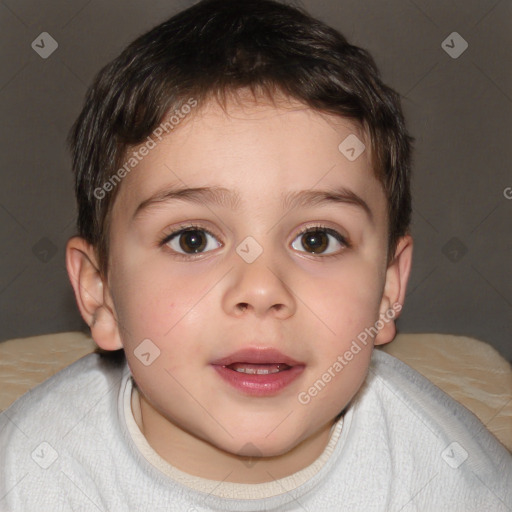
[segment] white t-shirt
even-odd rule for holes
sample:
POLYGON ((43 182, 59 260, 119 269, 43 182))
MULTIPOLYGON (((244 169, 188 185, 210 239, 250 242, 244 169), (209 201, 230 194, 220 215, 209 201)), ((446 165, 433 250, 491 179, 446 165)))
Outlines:
POLYGON ((0 511, 18 512, 97 511, 168 511, 191 512, 216 511, 284 511, 317 512, 364 511, 403 512, 512 511, 512 456, 474 415, 408 366, 388 354, 375 349, 366 382, 332 429, 329 443, 315 463, 288 477, 263 484, 241 484, 208 480, 186 474, 166 462, 148 444, 136 422, 140 414, 136 390, 126 362, 114 363, 94 353, 84 357, 24 395, 0 416, 0 511))

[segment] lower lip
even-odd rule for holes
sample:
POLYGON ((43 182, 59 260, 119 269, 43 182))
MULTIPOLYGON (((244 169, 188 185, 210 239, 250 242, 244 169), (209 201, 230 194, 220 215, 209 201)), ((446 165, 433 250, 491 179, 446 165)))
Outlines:
POLYGON ((297 378, 301 374, 304 369, 304 365, 294 366, 281 372, 265 374, 248 374, 235 371, 223 366, 213 365, 215 369, 222 378, 238 390, 246 394, 254 396, 269 396, 277 394, 297 378))

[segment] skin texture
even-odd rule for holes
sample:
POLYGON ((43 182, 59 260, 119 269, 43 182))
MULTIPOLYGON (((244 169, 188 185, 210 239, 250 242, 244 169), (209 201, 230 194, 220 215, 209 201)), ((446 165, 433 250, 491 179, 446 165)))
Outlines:
POLYGON ((142 431, 153 448, 167 461, 183 471, 206 478, 233 482, 258 483, 285 477, 311 464, 324 450, 335 418, 351 400, 365 379, 373 345, 390 342, 396 333, 393 321, 387 322, 375 337, 306 406, 298 401, 298 394, 307 390, 348 349, 359 333, 370 327, 397 303, 403 304, 412 256, 412 238, 402 237, 390 266, 386 261, 387 237, 386 199, 382 187, 372 173, 369 150, 350 162, 337 147, 351 133, 364 141, 364 135, 347 119, 321 114, 295 102, 228 101, 227 113, 214 101, 202 105, 146 155, 122 183, 113 208, 108 278, 100 276, 94 249, 78 236, 68 240, 67 267, 81 312, 97 344, 108 351, 124 347, 128 362, 141 395, 142 431), (304 372, 276 396, 250 397, 231 387, 219 377, 210 362, 245 347, 272 347, 305 364, 304 372), (181 199, 155 203, 132 218, 139 204, 157 192, 176 185, 190 187, 216 186, 238 191, 239 201, 231 206, 192 202, 181 199), (281 196, 290 192, 335 189, 344 186, 366 201, 373 215, 371 220, 361 207, 348 203, 283 206, 281 196), (179 236, 167 244, 159 245, 166 236, 192 224, 212 232, 204 253, 180 254, 179 236), (348 239, 349 247, 328 236, 327 254, 313 253, 310 246, 301 244, 301 229, 318 225, 330 227, 348 239), (249 235, 264 252, 251 264, 243 260, 235 250, 249 235), (142 364, 133 351, 147 338, 161 351, 149 367, 142 364), (248 466, 244 463, 247 456, 258 457, 256 464, 248 466))

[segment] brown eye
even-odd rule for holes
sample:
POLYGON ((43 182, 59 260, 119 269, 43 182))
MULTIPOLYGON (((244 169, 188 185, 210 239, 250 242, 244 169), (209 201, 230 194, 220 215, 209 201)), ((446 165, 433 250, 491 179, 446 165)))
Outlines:
POLYGON ((195 254, 210 251, 221 246, 221 245, 212 234, 205 230, 204 229, 188 228, 176 232, 167 237, 167 239, 163 242, 170 247, 174 251, 180 254, 195 254))
POLYGON ((207 243, 206 238, 202 232, 198 230, 190 230, 182 233, 179 237, 179 242, 180 246, 185 252, 190 253, 195 253, 200 252, 206 247, 207 243))
POLYGON ((343 236, 335 230, 328 228, 311 228, 299 234, 292 244, 292 247, 297 250, 303 252, 302 248, 304 248, 308 253, 326 255, 336 252, 345 247, 348 247, 348 244, 343 236))
POLYGON ((311 231, 303 234, 301 240, 302 245, 308 250, 313 253, 322 253, 328 248, 329 242, 327 235, 321 231, 311 231))

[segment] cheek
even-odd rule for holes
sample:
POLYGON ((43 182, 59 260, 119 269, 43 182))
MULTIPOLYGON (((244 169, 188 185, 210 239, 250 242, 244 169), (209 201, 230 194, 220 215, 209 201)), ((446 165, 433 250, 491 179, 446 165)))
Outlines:
POLYGON ((153 264, 139 264, 128 269, 119 267, 113 280, 116 284, 113 295, 124 346, 132 351, 145 339, 151 339, 161 352, 160 361, 171 368, 175 365, 181 365, 183 358, 200 358, 200 341, 215 306, 212 302, 214 294, 208 293, 213 283, 204 274, 196 273, 183 274, 172 268, 159 266, 154 261, 153 264))
POLYGON ((142 265, 130 268, 123 268, 119 266, 112 277, 112 282, 116 284, 112 289, 114 303, 120 325, 126 327, 125 332, 134 344, 139 338, 161 339, 164 334, 170 330, 194 303, 195 295, 192 291, 194 288, 188 279, 186 286, 181 277, 163 272, 154 265, 142 265))
POLYGON ((337 343, 349 341, 360 332, 373 324, 378 317, 383 285, 381 276, 376 265, 353 258, 350 262, 347 257, 346 265, 340 267, 338 271, 323 279, 313 288, 315 292, 307 295, 311 301, 311 310, 318 318, 322 319, 335 338, 337 343))

